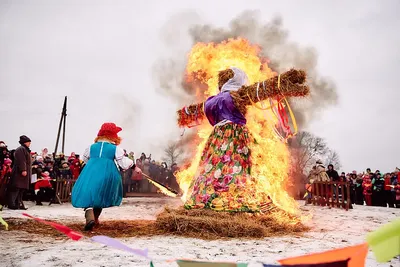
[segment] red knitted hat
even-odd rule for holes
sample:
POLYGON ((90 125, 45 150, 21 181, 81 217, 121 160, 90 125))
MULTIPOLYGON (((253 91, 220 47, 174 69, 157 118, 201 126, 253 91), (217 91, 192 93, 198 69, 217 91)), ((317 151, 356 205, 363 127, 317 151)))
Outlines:
POLYGON ((97 136, 100 137, 104 137, 112 139, 114 139, 118 138, 118 133, 123 129, 120 127, 116 126, 116 124, 114 123, 104 123, 99 131, 97 136))

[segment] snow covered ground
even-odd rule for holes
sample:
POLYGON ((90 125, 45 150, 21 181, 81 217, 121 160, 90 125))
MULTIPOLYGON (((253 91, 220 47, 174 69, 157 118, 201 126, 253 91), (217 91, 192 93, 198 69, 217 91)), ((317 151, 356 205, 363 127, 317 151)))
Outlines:
MULTIPOLYGON (((250 262, 249 267, 261 267, 261 262, 274 264, 279 259, 353 245, 364 242, 366 233, 400 216, 400 209, 394 209, 375 207, 363 207, 357 206, 352 210, 332 209, 308 206, 303 209, 314 214, 313 219, 308 223, 313 229, 301 237, 290 236, 269 238, 262 240, 232 240, 206 241, 195 239, 166 236, 143 238, 128 238, 120 240, 133 248, 148 249, 156 267, 177 267, 176 263, 165 261, 170 259, 181 258, 216 261, 227 261, 250 262)), ((149 266, 148 261, 132 254, 106 247, 102 245, 88 241, 82 241, 58 240, 37 235, 14 231, 0 231, 0 266, 5 267, 13 266, 17 267, 48 267, 52 266, 73 267, 102 266, 106 267, 129 266, 149 266)), ((181 206, 180 200, 165 198, 125 198, 122 206, 104 210, 101 220, 130 219, 154 219, 157 213, 162 210, 165 205, 172 206, 181 206)), ((74 208, 69 204, 46 206, 32 206, 34 203, 26 203, 29 208, 26 212, 31 215, 46 219, 57 220, 61 222, 83 221, 83 211, 74 208)), ((400 266, 400 259, 384 264, 377 264, 371 251, 367 258, 367 266, 400 266)), ((5 209, 1 214, 5 220, 9 218, 22 218, 22 211, 14 211, 5 209)))

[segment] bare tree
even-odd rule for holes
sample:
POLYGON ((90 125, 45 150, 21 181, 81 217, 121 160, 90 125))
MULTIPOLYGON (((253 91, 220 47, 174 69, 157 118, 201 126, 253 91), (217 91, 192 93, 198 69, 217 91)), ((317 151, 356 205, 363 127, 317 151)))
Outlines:
POLYGON ((333 165, 335 169, 340 170, 340 169, 342 166, 340 160, 339 154, 334 150, 329 149, 329 150, 327 154, 325 162, 326 166, 330 164, 332 164, 333 165))
POLYGON ((318 159, 322 160, 326 157, 326 153, 328 149, 326 141, 322 138, 314 135, 312 133, 303 131, 298 133, 294 138, 290 139, 288 143, 290 151, 291 159, 291 163, 290 178, 294 186, 292 190, 293 196, 301 198, 304 193, 305 188, 304 185, 307 181, 307 178, 310 170, 315 164, 318 159))
POLYGON ((325 158, 325 156, 329 149, 328 149, 326 141, 322 138, 314 135, 312 133, 303 131, 299 133, 296 137, 290 140, 289 145, 292 157, 292 165, 296 171, 294 172, 308 173, 309 169, 314 165, 317 159, 325 158))
POLYGON ((163 160, 166 161, 169 167, 174 163, 177 163, 178 159, 182 156, 183 152, 178 142, 170 142, 166 148, 164 150, 164 155, 163 160))

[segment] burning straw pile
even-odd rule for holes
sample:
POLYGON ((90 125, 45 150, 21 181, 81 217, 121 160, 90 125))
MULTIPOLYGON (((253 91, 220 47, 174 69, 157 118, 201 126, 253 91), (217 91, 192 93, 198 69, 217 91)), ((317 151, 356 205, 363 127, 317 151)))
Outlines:
MULTIPOLYGON (((283 74, 276 76, 265 81, 248 86, 244 86, 237 91, 231 91, 230 93, 233 99, 235 105, 245 116, 247 109, 247 107, 259 102, 269 99, 279 100, 285 97, 303 97, 309 95, 310 91, 309 87, 305 84, 306 80, 306 72, 302 70, 291 69, 283 74)), ((185 107, 177 112, 178 116, 178 124, 180 127, 191 126, 194 124, 199 123, 204 119, 204 103, 198 103, 200 104, 195 104, 185 107)), ((221 89, 223 84, 233 77, 233 71, 229 69, 219 72, 219 88, 221 89)))
POLYGON ((162 231, 166 234, 170 234, 188 237, 207 239, 236 238, 262 238, 266 237, 300 233, 308 230, 308 228, 299 222, 289 224, 287 220, 280 222, 276 216, 287 216, 288 221, 290 219, 287 214, 277 210, 267 214, 234 213, 222 212, 216 212, 212 210, 206 209, 187 210, 182 208, 180 209, 170 209, 166 208, 157 218, 156 223, 156 228, 162 231))
MULTIPOLYGON (((172 209, 166 208, 163 212, 158 215, 156 221, 146 220, 124 220, 102 221, 100 225, 91 232, 85 232, 86 236, 104 235, 116 238, 139 237, 159 236, 172 235, 210 240, 230 238, 247 238, 255 239, 274 236, 291 235, 297 235, 310 229, 299 222, 295 223, 290 222, 293 218, 281 211, 276 210, 264 215, 258 214, 218 212, 206 209, 192 210, 187 210, 183 208, 177 209, 172 209), (282 220, 277 220, 278 216, 287 216, 282 220)), ((67 238, 63 234, 49 226, 32 220, 9 218, 10 231, 21 231, 61 239, 67 238)), ((67 223, 66 226, 76 231, 81 232, 83 226, 82 222, 76 222, 74 223, 67 223)))

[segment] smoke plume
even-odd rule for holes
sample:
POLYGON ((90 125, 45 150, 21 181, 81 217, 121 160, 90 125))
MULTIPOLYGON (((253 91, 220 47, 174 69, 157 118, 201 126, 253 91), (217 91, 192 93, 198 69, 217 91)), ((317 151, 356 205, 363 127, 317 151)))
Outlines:
POLYGON ((201 23, 198 15, 192 12, 180 14, 172 18, 163 28, 164 43, 171 48, 171 57, 167 59, 161 59, 155 64, 154 74, 162 91, 173 97, 179 104, 188 104, 195 99, 194 87, 185 83, 184 75, 186 61, 185 57, 192 45, 198 42, 220 42, 229 38, 242 37, 248 39, 251 43, 259 45, 262 49, 263 56, 267 57, 270 61, 270 67, 277 72, 283 72, 293 67, 306 70, 309 78, 308 82, 311 88, 311 95, 305 100, 291 100, 299 127, 305 127, 312 119, 317 117, 319 111, 338 102, 338 97, 335 84, 328 78, 321 75, 317 70, 318 53, 313 47, 303 47, 288 39, 289 33, 283 26, 283 21, 281 17, 276 17, 264 24, 258 11, 245 11, 232 20, 226 28, 221 28, 208 24, 201 23), (166 38, 165 33, 171 33, 175 32, 174 38, 166 38))

